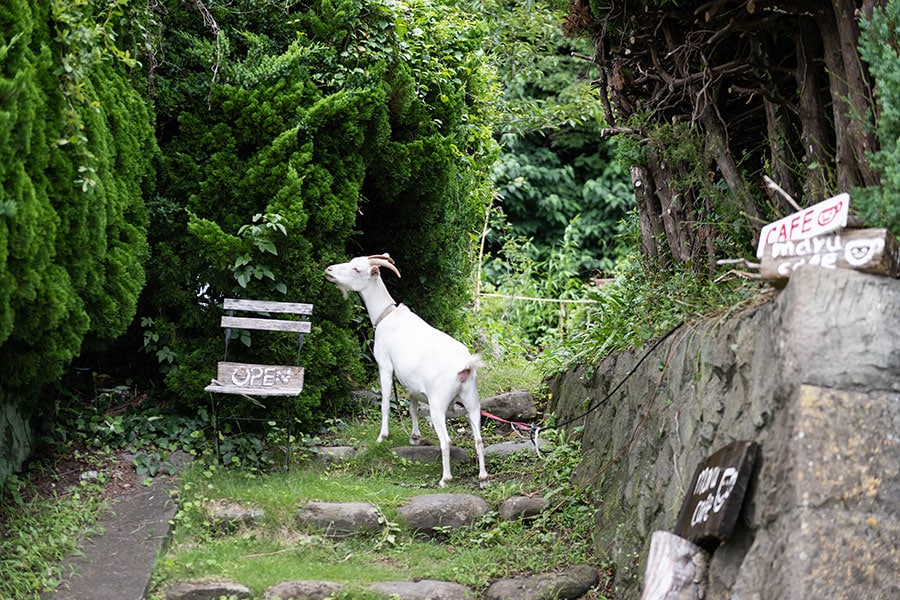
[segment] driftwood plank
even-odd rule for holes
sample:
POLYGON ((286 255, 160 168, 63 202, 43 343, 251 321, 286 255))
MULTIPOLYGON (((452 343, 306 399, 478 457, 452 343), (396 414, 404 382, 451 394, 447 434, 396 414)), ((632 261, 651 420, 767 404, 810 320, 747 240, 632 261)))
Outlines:
POLYGON ((675 528, 676 534, 712 552, 730 535, 737 521, 759 451, 758 443, 750 441, 736 441, 722 448, 697 465, 675 528))
POLYGON ((312 324, 308 321, 295 321, 280 319, 269 319, 250 317, 221 316, 221 326, 227 328, 231 328, 274 331, 296 333, 310 333, 312 324))
POLYGON ((225 298, 223 308, 226 310, 235 310, 250 311, 266 313, 289 313, 301 315, 311 315, 313 311, 313 305, 306 303, 249 300, 229 298, 225 298))
POLYGON ((220 361, 217 366, 217 377, 204 390, 208 392, 252 396, 256 395, 265 396, 297 396, 302 391, 304 378, 304 368, 295 366, 252 364, 220 361))
POLYGON ((769 244, 765 246, 760 265, 760 272, 763 279, 772 280, 787 279, 796 268, 808 264, 828 269, 843 268, 900 278, 900 248, 896 239, 889 230, 882 228, 872 229, 853 229, 840 232, 801 240, 769 244))
POLYGON ((706 594, 708 568, 710 556, 704 549, 672 533, 657 530, 652 536, 641 600, 702 600, 706 594))

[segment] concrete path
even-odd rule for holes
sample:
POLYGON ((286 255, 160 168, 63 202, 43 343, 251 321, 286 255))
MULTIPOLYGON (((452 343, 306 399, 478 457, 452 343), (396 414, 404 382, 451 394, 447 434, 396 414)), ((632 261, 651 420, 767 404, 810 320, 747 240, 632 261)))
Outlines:
POLYGON ((169 476, 158 476, 150 487, 143 487, 116 499, 110 508, 111 512, 98 523, 106 533, 96 534, 80 542, 79 550, 83 555, 71 557, 64 564, 64 581, 55 593, 45 600, 142 600, 148 588, 152 571, 170 530, 169 522, 175 515, 176 505, 170 498, 170 491, 178 486, 177 478, 169 476))

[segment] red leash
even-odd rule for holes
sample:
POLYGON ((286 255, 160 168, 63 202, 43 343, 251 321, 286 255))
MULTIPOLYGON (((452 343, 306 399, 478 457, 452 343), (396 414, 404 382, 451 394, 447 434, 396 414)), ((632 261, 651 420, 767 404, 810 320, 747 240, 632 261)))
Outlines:
POLYGON ((481 415, 487 418, 508 424, 516 428, 531 431, 535 428, 531 425, 521 422, 512 421, 501 418, 488 412, 484 410, 481 410, 481 415))

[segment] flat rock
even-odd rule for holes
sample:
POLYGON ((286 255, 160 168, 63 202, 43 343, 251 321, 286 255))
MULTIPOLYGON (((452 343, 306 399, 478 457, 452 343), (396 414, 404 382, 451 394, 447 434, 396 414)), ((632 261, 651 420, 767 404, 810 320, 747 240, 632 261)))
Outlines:
POLYGON ((325 600, 332 597, 343 589, 342 585, 337 583, 324 581, 306 580, 294 580, 290 581, 283 581, 271 587, 265 592, 264 600, 325 600))
POLYGON ((242 600, 251 598, 252 594, 250 589, 242 585, 231 582, 206 582, 200 583, 180 582, 166 588, 164 594, 165 600, 216 600, 223 598, 242 600))
POLYGON ((298 511, 297 520, 301 525, 319 530, 326 536, 335 537, 343 537, 356 534, 375 531, 381 528, 383 520, 377 507, 369 503, 359 502, 336 503, 332 502, 309 502, 298 511))
MULTIPOLYGON (((536 454, 535 445, 530 441, 508 441, 490 445, 485 448, 485 456, 497 456, 504 457, 519 454, 529 453, 536 454)), ((542 451, 551 449, 553 444, 539 438, 538 441, 538 446, 542 451)))
POLYGON ((225 499, 220 499, 207 502, 204 508, 207 520, 211 522, 214 529, 227 532, 235 529, 242 525, 252 525, 260 521, 265 516, 265 512, 262 508, 244 506, 235 502, 225 499))
POLYGON ((315 458, 326 464, 330 464, 343 462, 349 460, 355 456, 357 452, 356 448, 352 446, 322 446, 314 448, 315 458))
POLYGON ((537 516, 545 508, 547 501, 542 497, 514 496, 502 502, 498 510, 499 516, 502 520, 507 520, 528 519, 537 516))
POLYGON ((531 393, 526 390, 516 390, 490 397, 484 398, 481 401, 482 409, 498 417, 509 420, 526 421, 532 421, 537 415, 537 410, 535 402, 531 393))
POLYGON ((578 565, 559 573, 543 574, 499 580, 490 585, 483 595, 483 600, 506 600, 514 598, 518 600, 573 600, 581 597, 598 584, 599 578, 596 569, 588 565, 578 565))
MULTIPOLYGON (((437 462, 441 460, 441 451, 439 446, 429 445, 420 445, 416 446, 402 446, 393 448, 393 451, 402 458, 415 462, 426 463, 437 462)), ((463 448, 455 446, 450 446, 450 456, 451 462, 465 462, 471 459, 468 454, 463 448)))
POLYGON ((381 582, 370 585, 369 589, 398 600, 474 600, 477 596, 470 588, 454 582, 427 580, 422 580, 415 582, 381 582))
MULTIPOLYGON (((481 399, 481 409, 499 418, 512 421, 531 421, 537 416, 537 408, 531 393, 526 390, 516 390, 494 396, 481 399)), ((447 412, 447 419, 455 419, 465 417, 467 413, 460 403, 454 403, 447 412)), ((427 416, 429 414, 427 404, 420 404, 420 413, 427 416)))
POLYGON ((426 535, 434 535, 439 528, 448 528, 453 529, 470 526, 487 513, 490 507, 486 501, 480 497, 468 494, 440 493, 414 496, 398 509, 398 514, 401 520, 410 528, 418 531, 426 535))

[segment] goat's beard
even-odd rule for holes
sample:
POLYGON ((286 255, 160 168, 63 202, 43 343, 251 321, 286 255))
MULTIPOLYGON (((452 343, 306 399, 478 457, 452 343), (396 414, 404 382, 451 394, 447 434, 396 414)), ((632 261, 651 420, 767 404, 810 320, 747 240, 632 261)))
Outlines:
POLYGON ((350 291, 351 291, 350 288, 335 282, 336 287, 340 290, 345 300, 347 299, 350 291))

